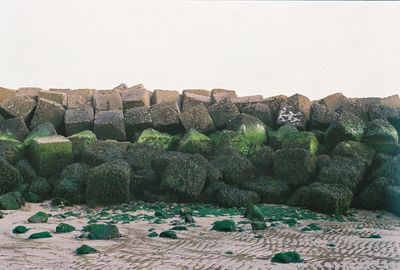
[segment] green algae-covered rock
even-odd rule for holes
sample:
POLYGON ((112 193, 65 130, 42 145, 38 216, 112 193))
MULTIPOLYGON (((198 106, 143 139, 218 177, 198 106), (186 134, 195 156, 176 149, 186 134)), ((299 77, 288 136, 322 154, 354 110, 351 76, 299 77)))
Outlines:
POLYGON ((339 142, 344 141, 350 140, 361 141, 364 135, 365 129, 365 124, 363 120, 351 113, 344 112, 336 121, 332 123, 326 131, 325 135, 324 140, 329 149, 333 149, 339 142))
POLYGON ((355 141, 343 141, 336 146, 332 152, 332 155, 338 155, 345 156, 356 159, 362 161, 368 166, 370 166, 373 160, 375 153, 375 151, 371 148, 359 142, 355 141))
POLYGON ((301 263, 305 261, 301 259, 299 254, 296 252, 285 252, 283 253, 279 253, 275 255, 274 256, 271 260, 271 262, 283 263, 287 264, 288 263, 301 263))
POLYGON ((257 206, 253 204, 249 204, 246 209, 245 214, 244 212, 244 217, 250 220, 255 221, 262 221, 264 220, 264 216, 260 208, 257 206))
POLYGON ((187 223, 195 223, 195 221, 192 215, 188 214, 186 214, 184 218, 186 224, 187 223))
POLYGON ((318 141, 313 132, 294 132, 296 133, 291 133, 287 134, 283 137, 282 146, 283 149, 292 148, 301 148, 309 151, 315 155, 318 149, 318 141))
POLYGON ((323 230, 323 228, 319 227, 317 224, 313 223, 309 224, 308 226, 301 229, 302 232, 311 231, 316 231, 323 230))
POLYGON ((258 169, 261 170, 268 175, 272 174, 273 173, 273 169, 274 157, 275 153, 273 149, 271 147, 267 146, 262 146, 262 148, 255 152, 251 155, 250 154, 249 159, 254 166, 258 169))
POLYGON ((94 253, 98 252, 99 251, 87 245, 82 245, 81 247, 77 248, 75 252, 77 256, 78 255, 82 255, 94 253))
POLYGON ((267 228, 267 226, 265 222, 257 221, 253 221, 252 223, 251 221, 252 230, 266 230, 267 228))
POLYGON ((352 192, 348 189, 342 185, 334 184, 325 184, 316 182, 309 186, 304 186, 297 190, 291 197, 288 201, 288 205, 302 207, 315 211, 323 213, 330 214, 340 215, 345 214, 352 200, 353 196, 352 192))
POLYGON ((214 136, 215 145, 221 147, 230 147, 236 150, 240 153, 244 155, 250 155, 259 150, 262 148, 263 144, 260 143, 251 139, 244 134, 229 130, 224 130, 221 132, 217 134, 219 135, 214 136))
POLYGON ((71 232, 75 230, 75 227, 71 225, 64 223, 60 223, 56 228, 56 233, 66 233, 71 232))
POLYGON ((12 188, 14 184, 19 183, 21 179, 21 176, 18 170, 14 167, 7 161, 1 157, 0 158, 0 194, 6 193, 7 192, 12 188))
POLYGON ((208 186, 214 183, 218 182, 222 180, 222 173, 210 162, 203 156, 199 154, 196 154, 192 155, 191 159, 197 163, 198 165, 206 170, 206 179, 205 186, 208 186))
POLYGON ((143 143, 148 145, 157 146, 167 150, 171 149, 173 144, 173 136, 166 133, 163 133, 155 130, 151 128, 150 128, 143 131, 138 140, 138 143, 143 143))
POLYGON ((47 199, 49 198, 51 194, 52 188, 51 184, 48 182, 46 178, 37 176, 33 179, 31 184, 29 188, 29 192, 36 194, 40 196, 41 200, 47 199))
POLYGON ((274 166, 274 174, 280 179, 286 182, 293 187, 298 187, 302 185, 306 185, 312 182, 316 169, 316 159, 315 155, 304 149, 300 149, 295 148, 291 149, 284 149, 276 151, 275 155, 274 166))
POLYGON ((42 176, 49 176, 59 171, 64 167, 69 164, 73 162, 72 150, 72 146, 71 142, 66 138, 62 136, 54 135, 54 136, 35 138, 32 140, 30 148, 30 154, 31 160, 38 174, 42 176))
POLYGON ((48 214, 45 213, 41 211, 39 211, 28 219, 28 222, 33 223, 46 223, 48 219, 48 214))
POLYGON ((179 144, 178 151, 195 154, 193 153, 199 153, 205 156, 209 156, 212 152, 213 148, 213 140, 201 133, 194 129, 190 129, 184 136, 180 141, 179 144))
POLYGON ((79 160, 82 152, 84 148, 92 143, 97 140, 95 133, 89 130, 85 130, 67 137, 70 140, 72 144, 72 149, 73 155, 75 160, 79 160))
POLYGON ((28 161, 29 160, 22 159, 24 160, 20 160, 16 163, 15 167, 20 173, 23 180, 23 181, 21 182, 30 184, 33 180, 36 176, 37 177, 36 173, 28 161))
POLYGON ((24 142, 25 145, 28 146, 30 145, 33 139, 43 137, 47 137, 55 135, 57 135, 57 133, 52 123, 48 122, 46 122, 34 128, 25 139, 24 142))
POLYGON ((25 205, 25 201, 21 193, 19 192, 9 192, 9 193, 1 195, 0 198, 0 209, 3 210, 15 210, 19 209, 23 206, 25 205))
POLYGON ((365 188, 354 200, 352 205, 358 208, 370 210, 381 210, 385 209, 387 196, 386 192, 387 188, 392 185, 392 181, 383 177, 381 177, 376 179, 365 188))
POLYGON ((159 236, 157 232, 152 232, 146 236, 150 237, 158 237, 159 236))
POLYGON ((241 114, 230 120, 227 125, 228 129, 232 130, 244 135, 250 139, 252 143, 258 143, 263 144, 267 142, 266 126, 262 121, 255 117, 242 113, 241 114))
POLYGON ((25 148, 24 144, 12 138, 3 136, 0 135, 0 157, 4 158, 7 161, 11 164, 15 164, 18 160, 23 159, 25 148))
POLYGON ((177 237, 176 232, 169 230, 165 231, 164 231, 160 233, 159 237, 163 238, 178 239, 178 235, 177 237))
POLYGON ((26 202, 37 203, 42 202, 41 196, 32 192, 27 192, 24 197, 26 202))
POLYGON ((231 232, 236 230, 235 222, 233 220, 227 219, 222 221, 217 221, 213 223, 213 226, 211 230, 213 230, 221 232, 231 232))
POLYGON ((257 203, 260 201, 259 197, 256 193, 251 191, 238 189, 237 187, 227 185, 223 182, 220 182, 212 184, 203 191, 202 198, 205 203, 209 203, 211 202, 221 207, 239 207, 244 206, 250 203, 257 203))
POLYGON ((130 197, 130 185, 131 169, 125 161, 121 160, 117 160, 105 163, 99 166, 93 168, 89 171, 86 188, 86 199, 89 205, 104 205, 124 203, 128 201, 130 197))
POLYGON ((103 141, 97 140, 85 147, 81 153, 81 161, 90 165, 97 166, 107 162, 116 160, 117 159, 125 159, 126 153, 129 146, 125 143, 120 142, 111 140, 103 141))
POLYGON ((165 149, 164 149, 160 147, 154 146, 138 143, 134 143, 128 150, 126 154, 126 160, 133 170, 138 170, 147 169, 151 168, 151 161, 157 158, 163 153, 165 152, 165 149))
POLYGON ((242 189, 252 191, 257 193, 260 198, 260 202, 265 203, 280 204, 285 203, 291 192, 290 187, 286 182, 279 180, 272 179, 267 177, 260 176, 253 180, 250 180, 242 183, 238 186, 242 189))
POLYGON ((392 182, 392 185, 396 186, 400 186, 400 155, 396 155, 398 156, 387 158, 385 162, 374 171, 371 174, 371 179, 375 179, 380 177, 384 177, 392 182))
POLYGON ((384 118, 380 118, 372 121, 368 122, 367 127, 367 131, 364 137, 364 143, 372 148, 376 151, 382 153, 389 153, 389 154, 394 152, 398 144, 399 140, 399 136, 396 129, 384 118))
POLYGON ((87 232, 89 233, 87 237, 88 239, 93 240, 105 240, 117 238, 121 237, 121 233, 120 235, 118 228, 114 225, 102 224, 91 224, 89 225, 88 225, 83 228, 83 232, 87 232))
POLYGON ((35 239, 46 238, 50 238, 52 237, 50 233, 46 231, 42 232, 36 233, 30 235, 29 238, 30 239, 35 239))
POLYGON ((13 230, 12 232, 15 234, 22 234, 28 231, 30 229, 28 229, 24 226, 16 226, 13 230))
POLYGON ((276 131, 272 131, 268 133, 269 141, 269 146, 270 146, 276 150, 282 148, 282 143, 285 136, 292 133, 297 133, 299 132, 297 128, 294 125, 288 124, 281 127, 276 131))

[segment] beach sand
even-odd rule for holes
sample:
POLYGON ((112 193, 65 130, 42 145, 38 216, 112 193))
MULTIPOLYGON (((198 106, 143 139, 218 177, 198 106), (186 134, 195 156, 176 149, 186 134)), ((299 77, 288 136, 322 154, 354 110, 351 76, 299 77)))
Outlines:
MULTIPOLYGON (((400 219, 386 212, 355 210, 353 217, 358 221, 301 220, 301 225, 290 227, 284 223, 272 228, 269 223, 266 231, 252 231, 250 223, 238 225, 241 230, 234 232, 221 232, 211 231, 212 223, 218 220, 233 219, 236 223, 247 220, 239 215, 233 216, 223 216, 195 217, 196 223, 185 231, 176 231, 179 238, 175 240, 157 237, 152 238, 147 236, 151 227, 158 233, 173 227, 170 221, 180 222, 179 216, 165 220, 163 224, 149 224, 155 220, 138 220, 123 224, 116 224, 122 234, 121 238, 110 240, 97 240, 79 239, 82 227, 88 224, 87 207, 81 206, 54 208, 48 202, 41 204, 27 204, 23 209, 14 211, 3 211, 5 217, 0 220, 0 269, 158 269, 366 269, 400 269, 400 219), (271 258, 278 252, 297 251, 305 263, 287 264, 271 263, 271 258), (39 210, 54 215, 46 223, 34 224, 28 223, 27 219, 39 210), (79 256, 75 255, 75 249, 83 244, 87 244, 97 249, 98 253, 79 256), (55 234, 55 227, 62 222, 76 226, 77 231, 61 234, 55 234), (28 240, 29 234, 48 230, 52 234, 52 238, 28 240), (311 223, 316 223, 324 230, 317 231, 301 232, 301 228, 311 223), (12 229, 18 225, 23 225, 32 230, 22 234, 13 234, 12 229), (57 215, 68 211, 81 214, 80 217, 70 216, 62 217, 57 215), (376 233, 382 237, 377 239, 360 238, 376 233), (262 238, 254 237, 262 234, 262 238), (334 247, 326 246, 333 243, 334 247), (229 250, 233 254, 226 254, 229 250)), ((143 213, 153 217, 155 212, 140 210, 134 214, 143 213)))

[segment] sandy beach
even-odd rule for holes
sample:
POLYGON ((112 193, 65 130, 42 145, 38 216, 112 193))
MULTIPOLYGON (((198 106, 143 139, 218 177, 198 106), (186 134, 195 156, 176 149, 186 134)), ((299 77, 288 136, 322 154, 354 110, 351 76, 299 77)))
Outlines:
MULTIPOLYGON (((138 210, 124 213, 144 217, 124 224, 116 224, 122 236, 118 239, 108 240, 95 240, 79 239, 82 227, 88 224, 89 218, 99 213, 101 209, 91 210, 83 206, 54 208, 48 202, 41 204, 27 204, 22 210, 12 211, 4 211, 4 218, 0 220, 0 269, 400 269, 400 219, 386 212, 380 212, 353 210, 352 218, 343 222, 327 220, 302 220, 292 227, 278 222, 272 227, 270 221, 266 231, 252 231, 250 224, 245 224, 247 220, 240 215, 222 216, 195 217, 196 223, 184 231, 177 231, 178 239, 152 238, 147 236, 150 228, 159 233, 172 227, 177 224, 182 224, 182 220, 177 216, 162 220, 161 224, 154 224, 155 219, 145 219, 154 216, 154 211, 138 210), (271 259, 277 252, 297 251, 305 261, 304 263, 286 264, 271 263, 271 259), (218 232, 210 230, 214 221, 228 219, 235 220, 238 230, 235 232, 218 232), (46 223, 28 223, 27 219, 38 211, 43 211, 52 215, 46 223), (97 249, 99 253, 77 256, 74 250, 84 243, 97 249), (61 222, 72 224, 77 230, 70 233, 55 234, 55 228, 61 222), (30 234, 47 230, 52 234, 52 238, 32 240, 27 239, 30 234), (300 229, 311 223, 317 223, 324 230, 303 232, 300 229), (23 225, 31 230, 23 234, 13 234, 12 229, 18 225, 23 225), (379 234, 379 239, 361 238, 379 234), (80 216, 67 215, 71 212, 80 216)), ((120 212, 109 210, 115 214, 120 212)))

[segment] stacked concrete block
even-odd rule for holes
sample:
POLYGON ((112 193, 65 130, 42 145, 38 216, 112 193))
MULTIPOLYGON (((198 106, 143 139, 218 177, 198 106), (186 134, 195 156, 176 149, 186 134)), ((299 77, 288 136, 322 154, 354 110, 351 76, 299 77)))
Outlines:
POLYGON ((18 96, 4 100, 1 104, 0 102, 0 113, 6 118, 14 118, 19 116, 23 117, 24 120, 28 125, 31 118, 33 112, 36 106, 36 101, 34 100, 29 96, 18 96))
POLYGON ((112 110, 108 111, 102 111, 96 112, 95 116, 94 125, 94 132, 99 140, 109 140, 125 141, 126 137, 125 130, 125 123, 123 115, 122 110, 112 110))
POLYGON ((65 106, 67 105, 67 94, 62 92, 50 91, 41 91, 39 92, 38 93, 38 98, 41 99, 45 99, 53 101, 65 106))

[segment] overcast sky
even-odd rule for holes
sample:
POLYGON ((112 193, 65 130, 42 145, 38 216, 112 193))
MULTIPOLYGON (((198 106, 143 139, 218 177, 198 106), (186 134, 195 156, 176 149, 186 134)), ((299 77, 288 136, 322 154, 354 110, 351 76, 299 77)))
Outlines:
POLYGON ((15 89, 24 86, 36 86, 44 88, 86 88, 109 89, 124 81, 129 85, 142 83, 149 89, 226 88, 237 90, 240 95, 262 94, 266 97, 278 94, 290 95, 299 92, 315 99, 340 91, 349 96, 384 96, 400 93, 400 2, 394 2, 230 2, 136 1, 74 0, 60 1, 30 1, 0 0, 0 86, 15 89))

